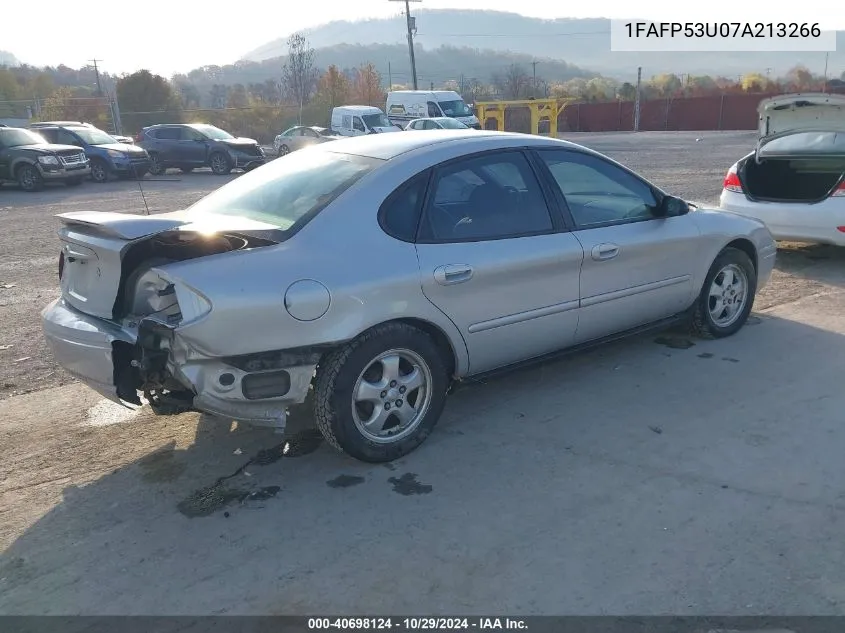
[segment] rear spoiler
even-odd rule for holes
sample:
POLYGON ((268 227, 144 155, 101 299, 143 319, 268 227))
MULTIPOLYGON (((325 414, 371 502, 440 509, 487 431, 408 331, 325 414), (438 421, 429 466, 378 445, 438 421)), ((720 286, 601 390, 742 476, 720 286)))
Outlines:
POLYGON ((133 215, 110 212, 85 211, 65 213, 57 216, 65 226, 71 229, 82 229, 85 233, 130 241, 179 227, 189 223, 185 220, 169 217, 171 214, 152 216, 133 215))

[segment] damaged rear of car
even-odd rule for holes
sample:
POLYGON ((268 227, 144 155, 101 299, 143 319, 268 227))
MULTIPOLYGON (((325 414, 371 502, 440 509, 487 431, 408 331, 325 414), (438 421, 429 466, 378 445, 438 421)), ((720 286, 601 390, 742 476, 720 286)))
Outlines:
POLYGON ((316 285, 302 279, 296 261, 306 266, 310 259, 288 240, 380 161, 370 158, 326 153, 306 156, 256 170, 207 197, 185 211, 153 216, 90 212, 61 214, 61 249, 58 266, 62 296, 45 308, 42 317, 45 335, 57 361, 74 376, 118 403, 140 405, 142 393, 156 413, 169 414, 195 410, 260 425, 284 428, 286 407, 305 401, 322 346, 297 332, 296 324, 326 310, 328 299, 316 285))
POLYGON ((845 245, 845 115, 845 96, 825 94, 795 94, 776 97, 762 101, 759 107, 759 139, 755 151, 732 165, 725 176, 720 203, 722 209, 762 220, 777 240, 845 245))

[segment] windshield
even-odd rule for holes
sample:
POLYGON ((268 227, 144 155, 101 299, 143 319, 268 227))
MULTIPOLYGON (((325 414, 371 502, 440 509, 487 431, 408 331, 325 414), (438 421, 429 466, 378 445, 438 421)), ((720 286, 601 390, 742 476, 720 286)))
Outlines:
POLYGON ((454 100, 452 101, 440 101, 439 104, 445 115, 452 117, 460 116, 462 117, 474 115, 471 110, 463 100, 454 100))
POLYGON ((281 158, 242 176, 194 204, 188 211, 192 214, 208 214, 238 216, 274 225, 285 231, 292 229, 296 230, 364 175, 376 168, 382 161, 376 159, 329 152, 314 151, 297 153, 294 158, 281 158))
POLYGON ((28 130, 12 128, 0 128, 0 145, 7 148, 21 146, 40 144, 47 144, 47 141, 40 135, 28 130))
POLYGON ((93 145, 101 145, 117 143, 116 139, 101 130, 94 128, 75 128, 71 130, 86 143, 93 145))
POLYGON ((467 129, 467 126, 461 122, 454 119, 448 118, 444 118, 442 119, 438 119, 438 122, 441 127, 445 129, 467 129))
POLYGON ((215 140, 223 140, 236 138, 234 136, 216 127, 209 125, 194 125, 193 128, 208 137, 215 140))
POLYGON ((384 113, 376 113, 378 114, 363 115, 362 118, 368 128, 387 127, 391 127, 392 125, 384 113))

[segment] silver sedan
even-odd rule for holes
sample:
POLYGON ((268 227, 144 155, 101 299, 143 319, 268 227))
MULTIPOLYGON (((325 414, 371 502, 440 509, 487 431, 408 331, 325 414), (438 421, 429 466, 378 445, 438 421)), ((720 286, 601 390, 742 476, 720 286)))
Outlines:
POLYGON ((311 145, 323 143, 329 141, 337 140, 342 137, 334 135, 330 129, 316 126, 295 126, 276 136, 274 140, 274 148, 276 155, 280 157, 292 152, 311 145))
POLYGON ((429 118, 421 118, 411 121, 405 128, 406 131, 436 130, 447 129, 473 129, 456 119, 449 117, 433 117, 429 118))
POLYGON ((56 358, 68 371, 113 400, 139 405, 141 393, 159 415, 196 410, 244 422, 283 428, 288 408, 308 403, 320 429, 330 444, 363 461, 390 461, 416 449, 434 429, 453 383, 652 327, 683 321, 709 338, 731 336, 745 324, 757 290, 769 280, 777 249, 767 229, 757 220, 689 206, 603 155, 571 143, 534 136, 490 132, 434 131, 428 134, 373 135, 323 144, 273 162, 235 180, 184 211, 152 216, 83 212, 62 214, 60 272, 62 296, 43 310, 43 328, 56 358))

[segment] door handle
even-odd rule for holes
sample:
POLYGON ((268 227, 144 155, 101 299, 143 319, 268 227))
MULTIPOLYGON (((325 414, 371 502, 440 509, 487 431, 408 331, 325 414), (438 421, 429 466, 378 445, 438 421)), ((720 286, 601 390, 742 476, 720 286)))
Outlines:
POLYGON ((598 245, 593 248, 591 254, 593 259, 598 261, 611 259, 619 255, 620 249, 618 245, 610 243, 604 243, 598 245))
POLYGON ((450 285, 464 282, 470 280, 473 275, 473 270, 471 266, 464 264, 451 264, 438 267, 434 272, 434 277, 436 282, 442 285, 450 285))

